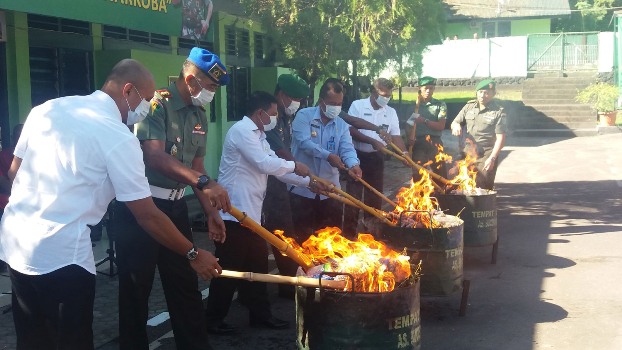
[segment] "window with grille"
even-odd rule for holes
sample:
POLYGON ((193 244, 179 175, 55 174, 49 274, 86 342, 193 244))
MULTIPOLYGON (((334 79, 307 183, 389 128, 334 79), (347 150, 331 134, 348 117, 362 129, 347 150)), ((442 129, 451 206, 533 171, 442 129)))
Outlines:
POLYGON ((231 80, 226 86, 227 96, 227 121, 237 121, 242 119, 246 111, 247 100, 250 94, 250 69, 245 67, 228 66, 227 69, 230 74, 231 80))
POLYGON ((31 14, 28 14, 28 26, 29 28, 46 30, 87 35, 91 34, 90 26, 89 22, 74 20, 59 18, 55 17, 31 14))
POLYGON ((134 30, 116 26, 104 25, 103 28, 103 36, 107 38, 118 39, 123 40, 127 40, 135 42, 165 46, 170 46, 170 40, 169 36, 159 34, 136 30, 134 30))
POLYGON ((254 57, 257 59, 264 59, 264 52, 265 48, 264 47, 264 34, 255 32, 254 35, 254 57))
POLYGON ((236 32, 234 27, 232 26, 228 26, 226 27, 225 28, 225 52, 227 55, 231 55, 236 56, 237 54, 236 37, 236 32))
POLYGON ((237 54, 242 57, 250 57, 250 35, 248 30, 239 30, 237 34, 237 54))

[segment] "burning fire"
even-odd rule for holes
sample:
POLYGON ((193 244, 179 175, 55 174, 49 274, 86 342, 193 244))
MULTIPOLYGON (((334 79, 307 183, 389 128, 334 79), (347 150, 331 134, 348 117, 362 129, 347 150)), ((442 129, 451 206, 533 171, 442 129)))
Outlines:
POLYGON ((433 219, 433 213, 438 209, 438 201, 430 195, 434 192, 434 186, 430 177, 427 171, 421 169, 418 173, 422 176, 419 181, 415 182, 411 179, 411 186, 402 188, 396 196, 398 206, 393 210, 393 222, 402 226, 415 227, 440 227, 440 224, 433 219), (400 223, 400 215, 402 217, 400 223))
MULTIPOLYGON (((292 239, 284 236, 283 231, 277 230, 274 233, 291 245, 294 249, 312 259, 314 265, 323 265, 325 272, 333 271, 351 274, 354 278, 354 292, 391 292, 397 284, 407 279, 411 274, 409 256, 401 254, 389 248, 381 242, 375 240, 371 234, 359 233, 357 240, 352 241, 342 236, 340 230, 335 227, 328 227, 318 231, 300 246, 292 239)), ((352 290, 352 280, 348 278, 345 290, 352 290)))
POLYGON ((467 153, 466 158, 457 162, 458 174, 454 178, 450 180, 455 186, 456 190, 461 191, 466 194, 471 194, 476 192, 476 178, 477 172, 475 167, 475 163, 477 159, 476 156, 467 153))

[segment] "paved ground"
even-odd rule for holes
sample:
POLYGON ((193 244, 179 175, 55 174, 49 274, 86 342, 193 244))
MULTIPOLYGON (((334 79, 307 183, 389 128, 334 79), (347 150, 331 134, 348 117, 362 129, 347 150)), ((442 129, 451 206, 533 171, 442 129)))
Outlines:
MULTIPOLYGON (((457 311, 460 301, 460 293, 442 298, 421 298, 422 349, 594 349, 605 350, 622 349, 622 328, 620 324, 622 291, 618 281, 622 267, 622 250, 620 213, 622 208, 622 134, 618 134, 566 139, 512 138, 503 151, 503 160, 497 176, 499 249, 497 265, 490 265, 491 247, 466 248, 464 252, 464 277, 472 282, 466 317, 459 317, 457 311)), ((228 321, 241 327, 241 333, 232 337, 211 337, 215 349, 246 349, 269 350, 295 349, 295 306, 293 301, 277 298, 274 286, 270 286, 275 314, 292 322, 292 328, 280 331, 264 331, 248 328, 245 309, 235 302, 228 321)), ((96 347, 101 350, 116 349, 117 325, 116 280, 100 274, 98 278, 94 327, 96 347)), ((168 322, 149 327, 152 341, 151 349, 174 349, 168 322)), ((0 314, 0 349, 15 349, 11 312, 0 314)), ((408 173, 396 162, 388 162, 386 182, 392 184, 389 192, 407 181, 408 173)), ((156 280, 151 302, 151 315, 157 320, 166 309, 160 287, 156 280)), ((99 242, 95 249, 97 258, 104 258, 107 242, 99 242)), ((0 276, 0 292, 11 289, 6 277, 0 276)), ((196 232, 200 246, 211 248, 204 235, 196 232)), ((453 138, 445 136, 447 149, 455 149, 453 138)), ((7 304, 9 297, 0 296, 0 306, 7 304)), ((103 264, 99 270, 107 271, 108 264, 103 264)))

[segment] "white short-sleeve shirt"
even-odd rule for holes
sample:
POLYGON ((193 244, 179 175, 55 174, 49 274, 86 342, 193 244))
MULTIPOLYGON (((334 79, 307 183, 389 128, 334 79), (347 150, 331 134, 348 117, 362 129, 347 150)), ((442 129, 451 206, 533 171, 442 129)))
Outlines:
POLYGON ((88 96, 73 96, 54 99, 32 109, 26 121, 14 153, 22 162, 14 180, 11 195, 0 224, 0 258, 5 261, 15 270, 24 274, 35 275, 45 274, 72 264, 76 264, 96 274, 88 225, 95 225, 102 219, 109 203, 115 196, 120 201, 131 201, 145 198, 151 195, 145 173, 142 153, 139 142, 122 121, 119 109, 109 95, 99 90, 88 96))
MULTIPOLYGON (((374 109, 369 98, 353 101, 349 109, 348 114, 365 120, 377 126, 381 127, 388 133, 393 136, 398 136, 401 134, 399 124, 399 120, 395 109, 389 106, 382 107, 377 110, 374 109)), ((376 151, 371 144, 353 140, 354 147, 357 151, 366 152, 366 153, 376 151)), ((386 145, 386 143, 380 137, 376 131, 359 129, 359 131, 364 135, 379 141, 386 145)))

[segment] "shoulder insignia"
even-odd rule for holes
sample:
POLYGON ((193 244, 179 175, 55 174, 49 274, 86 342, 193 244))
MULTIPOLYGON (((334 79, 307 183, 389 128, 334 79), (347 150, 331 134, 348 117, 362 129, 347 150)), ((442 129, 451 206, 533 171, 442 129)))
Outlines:
POLYGON ((477 99, 472 99, 474 100, 470 100, 466 103, 476 103, 477 101, 477 99))
POLYGON ((161 89, 155 91, 153 99, 151 101, 151 113, 160 108, 163 107, 162 100, 164 100, 168 101, 168 99, 172 96, 169 90, 167 89, 161 89))

